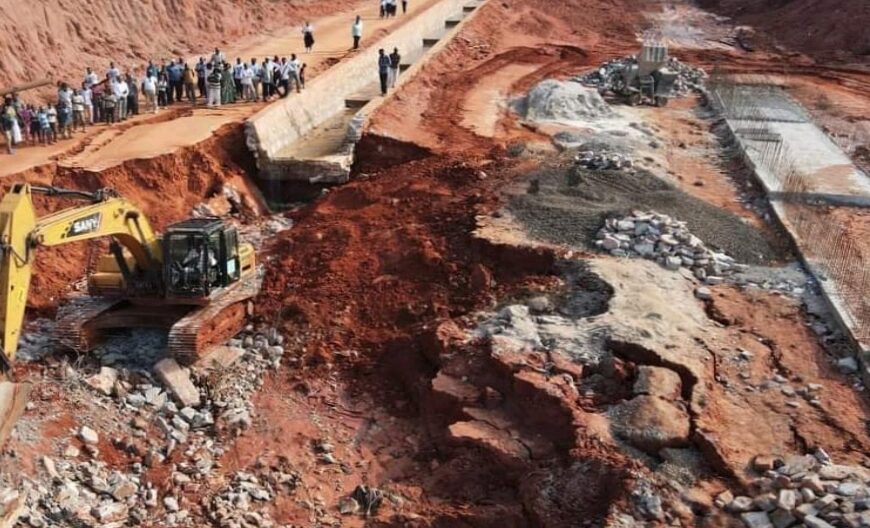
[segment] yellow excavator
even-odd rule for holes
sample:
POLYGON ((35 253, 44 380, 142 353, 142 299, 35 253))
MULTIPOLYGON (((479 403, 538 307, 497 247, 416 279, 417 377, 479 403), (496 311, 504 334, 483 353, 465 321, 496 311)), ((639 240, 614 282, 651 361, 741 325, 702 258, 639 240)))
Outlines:
POLYGON ((90 192, 38 186, 22 183, 13 186, 0 202, 0 338, 0 446, 22 412, 28 396, 29 385, 11 383, 10 372, 21 334, 34 259, 39 248, 108 237, 110 254, 101 256, 88 277, 88 294, 72 299, 59 308, 55 330, 57 344, 81 352, 91 350, 104 333, 113 329, 145 327, 168 329, 168 352, 182 363, 192 363, 210 346, 224 341, 241 330, 250 311, 248 301, 258 293, 261 283, 253 246, 240 241, 237 229, 218 218, 192 218, 169 226, 162 235, 155 233, 146 217, 135 205, 109 189, 90 192), (33 193, 63 199, 84 200, 81 204, 38 218, 32 200, 33 193))

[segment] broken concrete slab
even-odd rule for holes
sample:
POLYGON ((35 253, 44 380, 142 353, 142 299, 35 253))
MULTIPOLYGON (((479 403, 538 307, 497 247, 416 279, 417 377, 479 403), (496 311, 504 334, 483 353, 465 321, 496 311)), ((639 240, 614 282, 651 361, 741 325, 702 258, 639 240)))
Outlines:
POLYGON ((172 358, 166 358, 155 364, 154 371, 158 378, 169 390, 178 401, 184 406, 195 407, 199 406, 201 402, 199 392, 195 385, 191 382, 189 371, 181 366, 172 358))
POLYGON ((205 369, 226 368, 237 362, 245 353, 245 349, 241 347, 225 345, 213 346, 206 352, 202 358, 195 363, 196 367, 205 369))

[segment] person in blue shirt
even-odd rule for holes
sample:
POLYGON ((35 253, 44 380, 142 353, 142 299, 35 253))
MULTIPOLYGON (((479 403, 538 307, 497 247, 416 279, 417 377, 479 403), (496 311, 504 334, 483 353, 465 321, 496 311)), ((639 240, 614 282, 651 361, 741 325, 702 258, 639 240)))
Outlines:
POLYGON ((167 67, 167 75, 169 84, 168 97, 168 103, 171 104, 175 101, 181 102, 183 95, 183 66, 181 60, 177 61, 173 60, 167 67))
POLYGON ((378 70, 380 81, 381 93, 383 97, 387 94, 389 70, 391 63, 389 56, 385 55, 385 51, 382 47, 378 52, 378 70))

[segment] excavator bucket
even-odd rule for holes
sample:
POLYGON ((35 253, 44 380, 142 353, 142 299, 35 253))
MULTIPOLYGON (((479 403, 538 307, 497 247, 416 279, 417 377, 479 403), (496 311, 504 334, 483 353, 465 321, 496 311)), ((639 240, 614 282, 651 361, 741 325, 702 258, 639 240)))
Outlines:
POLYGON ((30 394, 31 386, 29 383, 15 383, 7 381, 0 381, 0 448, 5 445, 7 439, 14 425, 23 413, 30 394))

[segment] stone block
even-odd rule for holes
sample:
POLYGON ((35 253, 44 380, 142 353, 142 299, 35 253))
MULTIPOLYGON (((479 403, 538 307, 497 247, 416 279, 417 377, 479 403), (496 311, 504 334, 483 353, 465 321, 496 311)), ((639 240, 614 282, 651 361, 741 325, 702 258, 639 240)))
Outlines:
POLYGON ((166 358, 155 364, 154 371, 158 378, 182 405, 192 407, 197 407, 201 403, 199 391, 191 380, 190 375, 188 370, 183 368, 172 358, 166 358))

